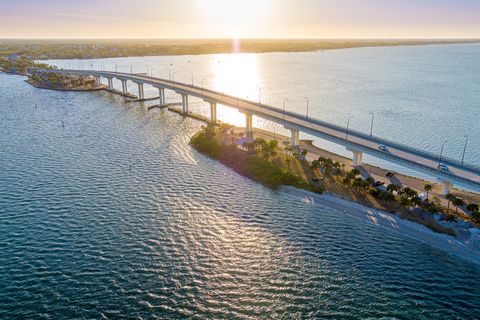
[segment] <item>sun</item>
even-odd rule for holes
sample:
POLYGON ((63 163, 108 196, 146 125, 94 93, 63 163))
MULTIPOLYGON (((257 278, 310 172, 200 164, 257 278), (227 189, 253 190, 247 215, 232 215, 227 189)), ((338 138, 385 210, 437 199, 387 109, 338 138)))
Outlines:
POLYGON ((246 35, 250 35, 266 16, 268 9, 272 0, 197 0, 197 4, 205 23, 211 28, 213 28, 212 32, 217 33, 220 31, 233 38, 240 38, 246 35))

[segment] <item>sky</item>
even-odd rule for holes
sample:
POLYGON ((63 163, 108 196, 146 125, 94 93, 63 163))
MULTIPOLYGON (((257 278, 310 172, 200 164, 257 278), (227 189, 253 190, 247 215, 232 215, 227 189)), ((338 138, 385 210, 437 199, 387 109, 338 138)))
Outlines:
POLYGON ((0 38, 175 38, 364 38, 480 38, 480 0, 78 0, 0 0, 0 38))

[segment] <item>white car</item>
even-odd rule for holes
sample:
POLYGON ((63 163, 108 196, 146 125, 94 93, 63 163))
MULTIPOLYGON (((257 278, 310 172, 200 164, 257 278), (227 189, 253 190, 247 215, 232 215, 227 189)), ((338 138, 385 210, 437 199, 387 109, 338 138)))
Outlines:
POLYGON ((437 168, 439 169, 437 170, 444 171, 449 171, 449 167, 448 166, 443 164, 439 164, 437 168))
POLYGON ((379 144, 378 149, 384 152, 388 152, 388 147, 384 145, 380 145, 379 144))

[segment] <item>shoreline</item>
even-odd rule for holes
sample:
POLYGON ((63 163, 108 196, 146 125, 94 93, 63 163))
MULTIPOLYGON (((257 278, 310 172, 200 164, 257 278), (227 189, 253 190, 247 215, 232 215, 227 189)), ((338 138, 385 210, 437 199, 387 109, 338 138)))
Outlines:
POLYGON ((471 44, 480 44, 480 39, 241 39, 239 49, 235 50, 232 44, 233 39, 163 40, 142 40, 138 39, 124 40, 98 40, 92 39, 77 40, 69 39, 63 41, 63 51, 68 52, 70 47, 79 45, 81 52, 75 55, 57 54, 55 40, 39 40, 21 41, 17 39, 9 39, 19 52, 24 52, 30 59, 38 61, 82 59, 80 60, 118 58, 164 56, 188 56, 220 54, 252 53, 256 54, 267 53, 288 53, 317 52, 333 50, 380 47, 415 46, 438 45, 471 44), (87 44, 103 44, 110 52, 103 55, 99 55, 92 52, 87 44), (28 43, 38 44, 46 52, 42 55, 36 54, 34 50, 28 51, 28 43))
POLYGON ((334 210, 340 213, 344 213, 373 225, 386 229, 401 235, 424 243, 442 251, 455 256, 469 261, 480 266, 480 251, 470 248, 466 243, 455 237, 444 234, 437 233, 420 224, 403 219, 390 213, 372 208, 328 193, 322 194, 313 193, 309 191, 287 186, 283 186, 279 188, 278 192, 304 199, 307 202, 334 210))

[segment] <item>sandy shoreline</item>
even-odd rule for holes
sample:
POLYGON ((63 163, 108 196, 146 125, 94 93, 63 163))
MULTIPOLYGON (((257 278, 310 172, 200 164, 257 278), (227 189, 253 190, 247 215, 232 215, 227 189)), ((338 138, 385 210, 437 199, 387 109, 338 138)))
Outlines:
POLYGON ((354 217, 404 236, 420 241, 440 250, 480 265, 480 251, 470 248, 468 245, 457 238, 444 234, 436 233, 424 226, 410 221, 404 220, 392 214, 362 205, 358 203, 329 194, 318 194, 296 188, 284 186, 279 189, 279 192, 290 195, 302 198, 307 202, 334 210, 354 217))

